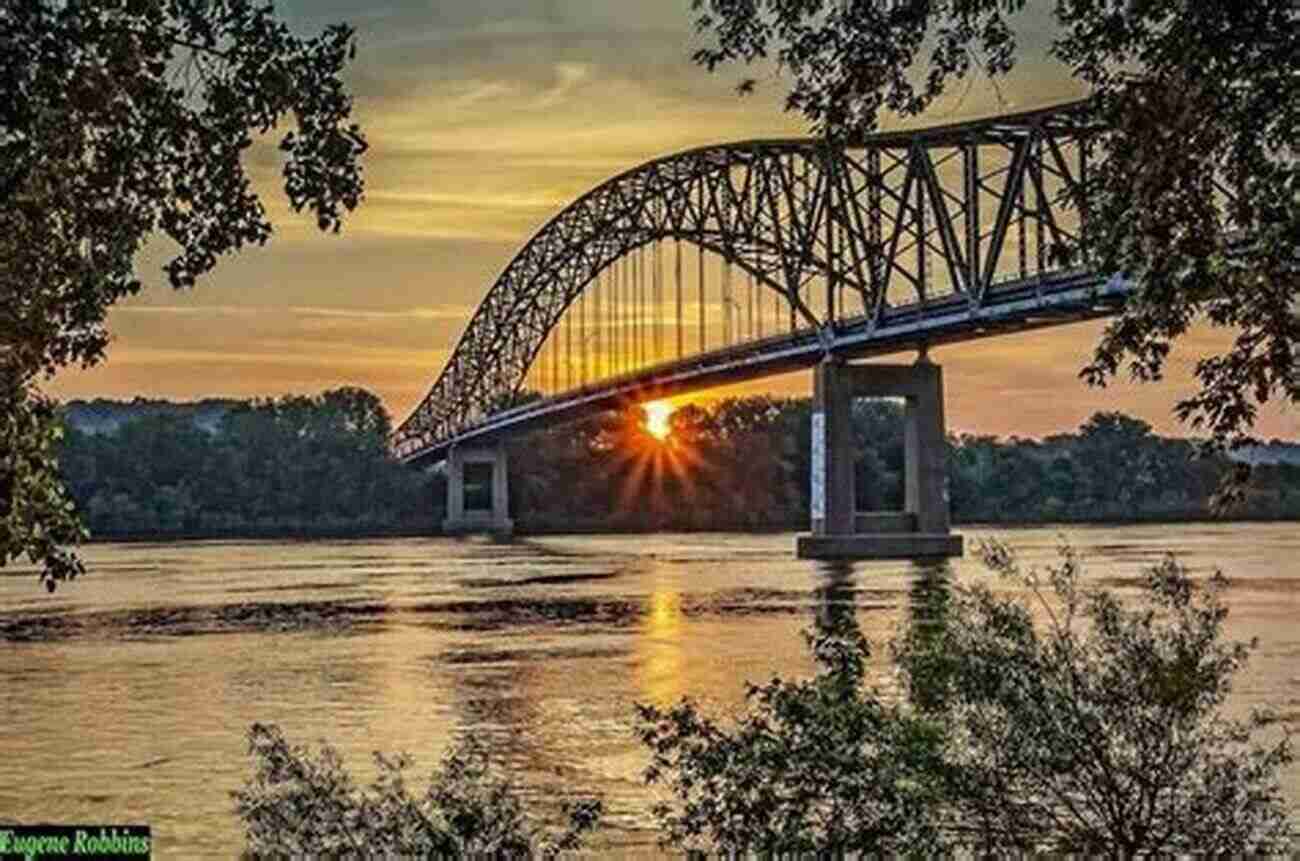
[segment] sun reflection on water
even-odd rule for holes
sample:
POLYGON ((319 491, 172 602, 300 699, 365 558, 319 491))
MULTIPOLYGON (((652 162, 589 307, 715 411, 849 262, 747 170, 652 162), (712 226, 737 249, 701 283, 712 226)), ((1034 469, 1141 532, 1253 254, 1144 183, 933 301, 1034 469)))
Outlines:
POLYGON ((638 683, 637 687, 648 701, 662 706, 675 701, 686 692, 685 663, 685 651, 682 641, 684 621, 681 592, 658 585, 648 599, 648 611, 645 617, 643 635, 639 639, 638 683))

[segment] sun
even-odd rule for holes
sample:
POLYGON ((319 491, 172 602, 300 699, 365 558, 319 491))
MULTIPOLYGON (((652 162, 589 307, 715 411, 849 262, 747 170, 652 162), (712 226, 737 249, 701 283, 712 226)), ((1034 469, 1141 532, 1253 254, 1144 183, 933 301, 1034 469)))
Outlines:
POLYGON ((646 418, 644 426, 646 431, 658 440, 663 441, 667 439, 671 433, 670 418, 674 411, 672 405, 665 401, 652 401, 642 405, 646 418))

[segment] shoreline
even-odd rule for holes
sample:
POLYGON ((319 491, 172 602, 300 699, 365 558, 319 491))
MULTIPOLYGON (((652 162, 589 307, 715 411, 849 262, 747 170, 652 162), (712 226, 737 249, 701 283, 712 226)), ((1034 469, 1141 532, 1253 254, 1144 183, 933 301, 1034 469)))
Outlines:
MULTIPOLYGON (((453 537, 434 527, 401 526, 389 528, 369 528, 353 530, 338 528, 307 529, 299 528, 256 528, 200 531, 130 532, 94 535, 79 545, 114 544, 185 543, 211 541, 361 541, 391 538, 430 538, 453 537)), ((1097 527, 1253 523, 1300 523, 1300 518, 1249 516, 1215 517, 1209 514, 1195 517, 1152 517, 994 521, 956 522, 952 527, 955 532, 964 528, 1013 530, 1052 527, 1097 527)), ((567 535, 640 535, 660 533, 762 535, 807 531, 807 523, 751 528, 719 526, 702 528, 685 526, 639 527, 635 526, 580 524, 567 528, 537 524, 520 524, 516 521, 515 538, 567 535)))

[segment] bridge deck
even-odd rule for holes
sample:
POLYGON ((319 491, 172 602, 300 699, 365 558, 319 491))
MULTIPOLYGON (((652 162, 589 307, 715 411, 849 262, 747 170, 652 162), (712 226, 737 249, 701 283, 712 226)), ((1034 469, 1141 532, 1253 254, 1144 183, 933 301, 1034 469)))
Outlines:
POLYGON ((853 317, 838 320, 833 328, 818 330, 808 328, 641 369, 497 413, 451 437, 440 440, 408 440, 396 454, 408 463, 430 463, 442 460, 453 445, 483 444, 505 435, 559 424, 633 403, 751 380, 814 366, 828 354, 846 360, 876 357, 918 348, 988 337, 1009 332, 1066 324, 1114 314, 1129 296, 1131 286, 1117 277, 1107 281, 1090 272, 1079 270, 1005 283, 989 291, 979 306, 960 295, 891 309, 877 318, 853 317))

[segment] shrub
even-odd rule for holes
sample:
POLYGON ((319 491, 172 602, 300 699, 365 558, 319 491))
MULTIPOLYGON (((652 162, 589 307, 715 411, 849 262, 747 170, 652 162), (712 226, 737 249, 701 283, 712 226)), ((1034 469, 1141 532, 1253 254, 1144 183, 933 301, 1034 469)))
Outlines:
POLYGON ((807 634, 820 670, 812 680, 749 686, 747 708, 732 727, 721 727, 688 699, 667 710, 640 705, 641 738, 652 753, 647 782, 667 784, 673 799, 655 808, 667 846, 730 853, 960 852, 1043 851, 1100 854, 1283 852, 1290 846, 1288 813, 1276 776, 1293 759, 1289 735, 1264 745, 1255 736, 1271 719, 1260 711, 1243 721, 1227 720, 1219 711, 1253 646, 1223 642, 1222 575, 1198 584, 1171 557, 1145 575, 1141 601, 1128 607, 1109 589, 1084 589, 1076 555, 1063 548, 1061 563, 1042 572, 1021 569, 1006 546, 990 542, 979 549, 984 563, 1025 592, 997 594, 983 583, 924 598, 927 610, 895 641, 893 651, 903 682, 903 702, 890 702, 863 685, 868 646, 852 618, 807 634))
POLYGON ((749 708, 732 729, 724 728, 704 715, 689 698, 666 710, 638 704, 641 739, 653 754, 646 781, 667 784, 675 802, 657 804, 653 811, 663 831, 662 844, 679 849, 762 855, 843 852, 933 851, 939 848, 934 823, 940 735, 933 725, 861 691, 868 648, 856 625, 824 626, 805 635, 820 669, 817 677, 796 683, 775 679, 762 686, 748 685, 749 708))
POLYGON ((1197 584, 1171 556, 1145 574, 1141 600, 1128 607, 1110 590, 1084 588, 1076 554, 1062 547, 1060 565, 1023 571, 1005 545, 990 541, 978 549, 984 563, 1030 598, 996 594, 984 584, 955 589, 945 625, 923 637, 902 637, 894 652, 912 699, 947 728, 944 823, 949 838, 977 851, 1008 850, 1124 854, 1279 852, 1289 846, 1287 809, 1277 782, 1278 770, 1293 759, 1289 735, 1265 746, 1254 739, 1270 716, 1257 711, 1244 721, 1227 720, 1219 711, 1254 645, 1223 642, 1222 574, 1197 584))
POLYGON ((245 824, 247 854, 256 857, 427 857, 470 856, 549 857, 580 848, 585 834, 594 829, 602 814, 602 804, 589 798, 563 805, 568 822, 550 829, 536 824, 513 787, 497 774, 485 748, 472 736, 462 740, 448 753, 423 794, 413 795, 406 785, 404 771, 412 764, 406 754, 391 758, 375 753, 380 773, 369 790, 358 789, 336 751, 326 743, 317 756, 302 747, 290 747, 279 728, 255 723, 249 731, 249 750, 255 761, 255 771, 242 790, 235 792, 236 811, 245 824))

